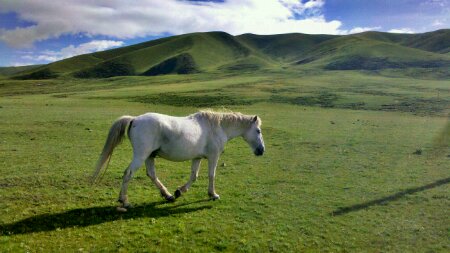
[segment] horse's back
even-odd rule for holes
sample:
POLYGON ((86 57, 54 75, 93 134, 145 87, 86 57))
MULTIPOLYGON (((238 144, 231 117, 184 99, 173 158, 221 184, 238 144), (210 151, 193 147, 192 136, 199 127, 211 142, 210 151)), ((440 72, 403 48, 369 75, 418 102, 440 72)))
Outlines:
POLYGON ((146 113, 135 118, 132 123, 130 131, 130 137, 134 149, 143 149, 146 153, 158 150, 158 155, 166 159, 179 161, 192 159, 203 155, 207 140, 205 128, 201 123, 190 117, 177 117, 155 113, 146 113))

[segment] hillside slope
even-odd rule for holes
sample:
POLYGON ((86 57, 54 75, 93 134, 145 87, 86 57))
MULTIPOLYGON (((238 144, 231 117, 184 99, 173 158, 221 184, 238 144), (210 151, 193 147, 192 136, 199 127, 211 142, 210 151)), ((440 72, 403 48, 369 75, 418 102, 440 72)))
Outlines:
POLYGON ((69 76, 81 78, 103 78, 116 76, 141 75, 187 74, 216 71, 255 71, 263 69, 280 68, 319 68, 329 70, 349 70, 399 68, 435 68, 450 67, 450 30, 446 29, 422 34, 395 34, 380 32, 367 32, 349 35, 319 35, 297 34, 262 35, 246 34, 235 36, 222 32, 193 33, 169 37, 115 49, 78 56, 23 71, 16 75, 15 79, 45 79, 63 76, 69 76))
POLYGON ((450 59, 448 55, 419 49, 415 47, 410 47, 404 46, 407 42, 413 44, 410 40, 402 39, 395 43, 386 39, 390 34, 376 33, 362 34, 344 36, 323 42, 315 46, 314 49, 307 53, 296 62, 296 64, 308 64, 311 66, 324 68, 330 70, 344 70, 363 69, 372 70, 390 68, 407 68, 411 67, 426 68, 434 68, 450 66, 450 59))
POLYGON ((0 76, 11 76, 22 72, 31 70, 36 69, 42 65, 29 65, 27 66, 8 67, 0 67, 0 76))
POLYGON ((292 34, 266 35, 244 34, 236 37, 240 42, 268 56, 277 60, 284 61, 294 60, 295 59, 306 53, 322 42, 340 37, 335 35, 311 35, 294 33, 292 34))
POLYGON ((364 38, 383 41, 414 48, 437 53, 446 53, 450 52, 450 29, 436 30, 438 31, 424 33, 420 34, 402 34, 379 32, 365 32, 358 35, 364 38))

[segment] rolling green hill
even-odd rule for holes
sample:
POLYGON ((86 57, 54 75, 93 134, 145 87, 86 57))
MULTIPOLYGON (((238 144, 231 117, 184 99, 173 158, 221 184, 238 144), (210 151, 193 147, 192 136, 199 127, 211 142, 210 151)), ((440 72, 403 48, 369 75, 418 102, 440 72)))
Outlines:
POLYGON ((446 53, 450 52, 450 30, 448 29, 436 30, 438 31, 424 33, 420 34, 397 34, 393 33, 373 32, 369 32, 361 33, 360 36, 370 39, 383 41, 398 44, 403 46, 415 48, 437 53, 446 53))
MULTIPOLYGON (((376 33, 371 33, 367 33, 345 36, 340 37, 332 40, 328 40, 315 46, 314 49, 308 52, 296 63, 301 65, 308 64, 318 67, 322 67, 329 70, 352 70, 356 69, 371 70, 375 70, 389 68, 406 68, 410 67, 425 68, 433 68, 450 66, 450 63, 448 55, 422 50, 417 48, 401 45, 409 40, 400 41, 396 43, 388 41, 382 38, 389 37, 390 34, 376 33)), ((410 37, 411 41, 414 38, 410 37)))
POLYGON ((15 75, 15 74, 29 70, 32 70, 37 68, 42 65, 29 65, 27 66, 9 67, 0 67, 0 76, 8 76, 15 75))
POLYGON ((266 35, 245 34, 237 36, 237 39, 242 43, 274 59, 281 61, 285 61, 294 60, 309 51, 322 42, 340 37, 333 35, 311 35, 294 33, 292 34, 266 35))
POLYGON ((15 72, 14 79, 46 79, 64 76, 68 76, 80 78, 104 78, 116 76, 180 74, 221 71, 253 71, 277 68, 318 68, 328 70, 368 70, 391 69, 420 68, 441 68, 450 66, 450 30, 446 29, 422 34, 393 34, 381 32, 367 32, 343 36, 331 35, 285 34, 273 35, 262 35, 246 34, 235 36, 222 32, 193 33, 170 37, 110 50, 78 56, 30 69, 15 72))

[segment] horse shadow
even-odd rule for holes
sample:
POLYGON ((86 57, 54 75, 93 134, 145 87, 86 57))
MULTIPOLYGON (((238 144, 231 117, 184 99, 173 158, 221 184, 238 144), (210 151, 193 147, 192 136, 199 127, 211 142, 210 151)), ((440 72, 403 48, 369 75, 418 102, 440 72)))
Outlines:
POLYGON ((168 203, 164 201, 149 203, 131 208, 126 212, 122 213, 118 212, 114 206, 102 206, 74 209, 58 213, 48 214, 43 214, 27 218, 8 224, 0 224, 0 235, 6 235, 25 234, 37 232, 42 232, 68 228, 81 227, 85 227, 100 224, 117 220, 124 220, 138 218, 159 218, 179 214, 189 213, 212 208, 211 204, 198 207, 184 207, 190 204, 205 202, 207 200, 202 200, 176 205, 170 205, 159 207, 157 206, 168 203))
POLYGON ((375 205, 384 205, 390 202, 398 200, 403 197, 412 194, 430 189, 444 185, 450 183, 450 177, 448 177, 423 186, 410 188, 385 197, 380 198, 370 201, 358 204, 345 207, 338 208, 338 209, 331 212, 330 215, 334 216, 338 216, 368 208, 375 205))

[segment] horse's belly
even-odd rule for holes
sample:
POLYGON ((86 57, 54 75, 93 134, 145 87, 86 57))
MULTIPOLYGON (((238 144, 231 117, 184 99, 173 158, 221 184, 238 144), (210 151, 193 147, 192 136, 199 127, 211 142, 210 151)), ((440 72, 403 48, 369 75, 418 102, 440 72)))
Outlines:
POLYGON ((197 147, 193 147, 188 145, 179 145, 181 146, 173 147, 168 147, 162 146, 158 152, 157 155, 165 159, 173 161, 183 161, 190 160, 196 158, 200 158, 204 157, 204 156, 201 151, 197 147))

